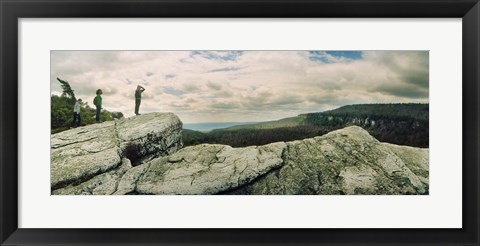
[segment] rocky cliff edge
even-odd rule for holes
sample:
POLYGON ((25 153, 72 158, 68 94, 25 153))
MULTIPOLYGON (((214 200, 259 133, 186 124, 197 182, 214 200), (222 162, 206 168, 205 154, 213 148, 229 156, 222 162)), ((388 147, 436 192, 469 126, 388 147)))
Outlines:
POLYGON ((182 148, 182 122, 173 113, 152 113, 135 117, 78 128, 52 135, 51 150, 52 161, 51 168, 51 180, 52 194, 89 194, 100 195, 113 194, 117 195, 132 194, 255 194, 264 195, 297 194, 326 195, 349 194, 428 194, 429 172, 429 150, 379 142, 360 127, 352 126, 313 138, 289 142, 279 142, 266 145, 235 148, 226 145, 206 144, 182 148), (125 155, 125 147, 134 144, 142 158, 134 166, 125 155))

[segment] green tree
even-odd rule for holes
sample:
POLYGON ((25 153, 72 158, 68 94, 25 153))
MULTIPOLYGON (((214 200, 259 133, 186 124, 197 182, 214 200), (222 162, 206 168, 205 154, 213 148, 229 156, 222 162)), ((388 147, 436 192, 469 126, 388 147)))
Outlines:
POLYGON ((51 98, 51 129, 54 130, 52 129, 64 128, 70 125, 72 121, 73 103, 72 103, 70 98, 57 96, 58 95, 52 95, 51 98))
POLYGON ((69 98, 74 102, 76 101, 76 96, 75 98, 74 90, 73 90, 68 82, 69 81, 65 81, 57 77, 57 79, 61 84, 62 89, 63 91, 61 96, 69 98))

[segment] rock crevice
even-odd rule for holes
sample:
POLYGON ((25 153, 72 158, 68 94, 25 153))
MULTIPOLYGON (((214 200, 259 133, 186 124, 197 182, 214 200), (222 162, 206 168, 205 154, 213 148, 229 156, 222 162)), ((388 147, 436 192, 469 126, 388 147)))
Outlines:
POLYGON ((371 194, 428 194, 429 170, 429 150, 425 149, 382 143, 378 141, 360 127, 354 126, 331 132, 322 136, 289 142, 279 142, 261 146, 253 146, 238 148, 215 144, 203 144, 182 148, 182 122, 172 113, 152 113, 121 120, 83 127, 52 135, 52 149, 51 182, 52 194, 90 194, 97 195, 154 194, 158 195, 175 194, 193 195, 218 194, 300 195, 371 194), (125 158, 123 151, 125 146, 130 143, 137 145, 141 161, 135 165, 125 158))
POLYGON ((68 190, 75 194, 79 192, 83 194, 88 193, 79 184, 85 183, 92 179, 97 179, 106 173, 123 168, 124 148, 129 142, 133 142, 140 147, 138 155, 151 158, 172 153, 183 146, 181 137, 182 123, 178 117, 171 113, 152 113, 139 116, 80 127, 52 135, 51 140, 51 184, 52 194, 66 194, 65 190, 55 191, 64 188, 69 188, 68 190), (167 139, 161 142, 159 138, 167 139), (78 187, 76 191, 73 187, 78 187), (141 133, 138 129, 142 129, 141 133))

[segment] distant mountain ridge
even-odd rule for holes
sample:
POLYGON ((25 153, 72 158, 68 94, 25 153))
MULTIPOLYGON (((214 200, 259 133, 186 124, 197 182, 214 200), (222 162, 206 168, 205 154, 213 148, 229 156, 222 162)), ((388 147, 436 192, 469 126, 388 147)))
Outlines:
POLYGON ((259 122, 205 122, 203 123, 184 123, 183 125, 185 129, 188 129, 198 131, 207 132, 212 130, 226 128, 238 125, 246 125, 255 124, 259 122))
POLYGON ((358 121, 360 118, 365 119, 367 118, 372 119, 380 118, 397 119, 413 119, 423 121, 428 121, 429 104, 424 104, 408 103, 406 104, 365 104, 347 105, 336 109, 320 112, 301 114, 297 116, 293 117, 284 118, 276 121, 260 122, 256 124, 242 125, 238 125, 219 130, 259 129, 265 129, 296 126, 300 125, 315 124, 321 125, 324 124, 331 124, 335 123, 333 119, 328 117, 338 117, 346 121, 352 120, 352 123, 356 123, 353 119, 354 117, 358 121))
POLYGON ((274 121, 260 122, 254 124, 242 125, 237 125, 229 127, 222 129, 215 129, 218 130, 230 130, 251 129, 271 129, 285 127, 292 127, 304 124, 305 116, 300 115, 293 117, 285 118, 278 120, 274 121))
POLYGON ((225 144, 237 147, 242 147, 252 145, 261 145, 279 141, 293 141, 322 135, 334 130, 353 125, 359 126, 365 129, 373 136, 381 141, 396 144, 427 148, 429 144, 429 104, 413 103, 398 103, 396 104, 361 104, 344 106, 337 109, 321 112, 304 114, 275 121, 263 122, 255 124, 233 126, 222 129, 217 129, 207 134, 184 131, 184 141, 187 146, 202 143, 214 143, 225 144))
POLYGON ((359 118, 367 118, 374 119, 372 118, 385 119, 411 119, 421 121, 428 121, 429 117, 429 104, 408 103, 406 104, 368 104, 348 105, 332 110, 316 113, 303 114, 299 116, 305 116, 311 123, 315 115, 320 119, 323 116, 331 116, 340 117, 344 119, 359 118))

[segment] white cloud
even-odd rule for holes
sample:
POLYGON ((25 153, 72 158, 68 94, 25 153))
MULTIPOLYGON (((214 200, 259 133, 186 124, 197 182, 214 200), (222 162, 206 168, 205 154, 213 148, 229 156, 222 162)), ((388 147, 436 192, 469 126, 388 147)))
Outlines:
POLYGON ((363 51, 362 59, 354 60, 337 57, 328 57, 330 64, 309 59, 309 53, 305 51, 247 51, 234 53, 222 52, 210 52, 192 55, 191 51, 53 51, 51 62, 51 86, 53 94, 60 94, 61 89, 56 77, 69 81, 77 96, 88 102, 92 101, 97 88, 103 89, 104 108, 113 111, 121 111, 127 116, 133 115, 134 93, 137 83, 146 87, 139 112, 168 111, 176 113, 185 122, 226 121, 251 121, 272 120, 304 113, 321 111, 349 104, 391 102, 428 102, 428 51, 363 51))

